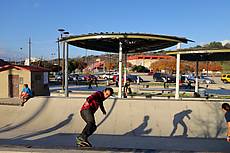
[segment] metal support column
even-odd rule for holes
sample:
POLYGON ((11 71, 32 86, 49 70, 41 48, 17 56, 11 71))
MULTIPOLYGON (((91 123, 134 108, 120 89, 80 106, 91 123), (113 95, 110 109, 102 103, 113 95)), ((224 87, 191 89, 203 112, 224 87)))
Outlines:
POLYGON ((60 45, 59 38, 57 38, 58 50, 58 73, 60 70, 60 45))
POLYGON ((124 86, 126 84, 127 76, 127 53, 125 53, 124 58, 124 86))
MULTIPOLYGON (((175 99, 179 99, 179 89, 180 75, 180 53, 177 53, 177 57, 176 68, 176 88, 175 95, 175 99)), ((182 44, 178 43, 177 45, 177 49, 180 49, 180 45, 182 44)))
POLYGON ((66 42, 62 41, 63 52, 62 63, 62 90, 64 93, 65 88, 64 90, 65 84, 65 43, 66 42))
POLYGON ((119 87, 118 94, 118 98, 122 98, 122 44, 123 43, 119 42, 119 87))
POLYGON ((198 85, 199 87, 198 77, 198 73, 199 61, 197 59, 196 64, 196 77, 195 82, 196 80, 195 87, 195 92, 198 93, 198 87, 199 89, 198 85))
POLYGON ((65 43, 65 97, 69 97, 68 88, 68 43, 67 42, 63 42, 65 43))

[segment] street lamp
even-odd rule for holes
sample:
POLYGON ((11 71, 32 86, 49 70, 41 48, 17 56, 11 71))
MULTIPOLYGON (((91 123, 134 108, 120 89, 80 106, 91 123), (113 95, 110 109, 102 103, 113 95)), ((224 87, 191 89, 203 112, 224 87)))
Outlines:
POLYGON ((23 63, 22 50, 23 48, 21 46, 20 51, 21 58, 18 60, 20 61, 19 65, 23 65, 23 63))
MULTIPOLYGON (((62 66, 62 91, 66 90, 65 89, 65 44, 63 41, 62 45, 63 49, 63 53, 62 66)), ((65 36, 64 37, 70 33, 68 32, 63 29, 58 29, 58 31, 59 31, 61 35, 60 34, 60 39, 64 38, 63 37, 63 33, 65 36)), ((59 39, 58 41, 58 57, 59 55, 58 60, 58 64, 60 67, 60 52, 59 39)))
POLYGON ((63 33, 63 34, 68 35, 70 33, 66 31, 64 32, 63 33))
POLYGON ((66 30, 63 29, 58 29, 58 30, 60 33, 60 39, 58 36, 58 42, 57 40, 58 44, 58 70, 59 72, 60 62, 60 45, 59 40, 62 39, 63 32, 66 30))

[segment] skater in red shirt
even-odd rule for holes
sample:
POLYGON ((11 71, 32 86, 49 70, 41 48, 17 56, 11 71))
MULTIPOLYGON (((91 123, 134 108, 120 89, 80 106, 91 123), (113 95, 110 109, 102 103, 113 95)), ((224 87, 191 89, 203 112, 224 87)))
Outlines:
POLYGON ((88 137, 94 133, 96 131, 97 127, 95 123, 94 113, 96 112, 99 107, 104 115, 106 115, 106 113, 105 109, 103 105, 103 101, 105 100, 113 94, 113 89, 111 88, 107 88, 102 91, 98 91, 94 93, 87 98, 80 111, 80 112, 82 118, 86 123, 86 125, 82 132, 77 139, 77 145, 84 147, 83 146, 91 147, 91 145, 88 141, 88 137))

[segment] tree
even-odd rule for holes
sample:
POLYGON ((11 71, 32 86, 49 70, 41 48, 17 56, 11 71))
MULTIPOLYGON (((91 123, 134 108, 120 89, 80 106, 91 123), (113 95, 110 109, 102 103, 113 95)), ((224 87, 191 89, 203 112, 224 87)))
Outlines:
POLYGON ((133 67, 132 63, 128 62, 127 61, 127 66, 128 68, 133 67))
POLYGON ((75 60, 70 60, 72 61, 68 61, 68 69, 70 73, 75 71, 76 67, 76 65, 74 61, 75 60))
POLYGON ((224 48, 226 48, 230 49, 230 43, 226 43, 224 46, 224 48))
POLYGON ((212 49, 222 49, 223 47, 222 43, 221 42, 217 42, 213 41, 215 42, 211 42, 208 44, 204 45, 205 48, 212 49))
POLYGON ((105 67, 107 71, 114 69, 115 65, 114 63, 109 61, 105 61, 105 67))
MULTIPOLYGON (((151 71, 155 72, 159 72, 159 71, 163 70, 167 73, 171 74, 176 72, 176 59, 174 58, 170 59, 163 59, 156 62, 152 63, 150 67, 151 71)), ((194 72, 195 70, 195 62, 183 61, 181 61, 180 66, 180 71, 181 73, 194 72)))
POLYGON ((75 66, 76 64, 76 69, 79 69, 82 73, 83 69, 85 69, 87 67, 87 63, 83 61, 85 60, 82 58, 77 58, 74 62, 75 66))
POLYGON ((136 66, 137 65, 133 66, 132 71, 137 72, 149 72, 149 69, 143 66, 140 65, 136 66))
POLYGON ((164 70, 168 73, 172 73, 176 71, 176 62, 175 58, 171 58, 173 59, 162 59, 158 61, 151 64, 150 67, 151 71, 156 72, 163 70, 164 70))

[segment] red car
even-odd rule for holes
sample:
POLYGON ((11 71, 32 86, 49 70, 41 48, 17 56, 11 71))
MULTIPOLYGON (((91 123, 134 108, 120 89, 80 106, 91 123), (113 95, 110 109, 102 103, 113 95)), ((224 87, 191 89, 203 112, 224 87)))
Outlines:
POLYGON ((84 80, 88 80, 91 79, 93 80, 98 78, 97 77, 93 75, 85 75, 84 78, 84 80))

